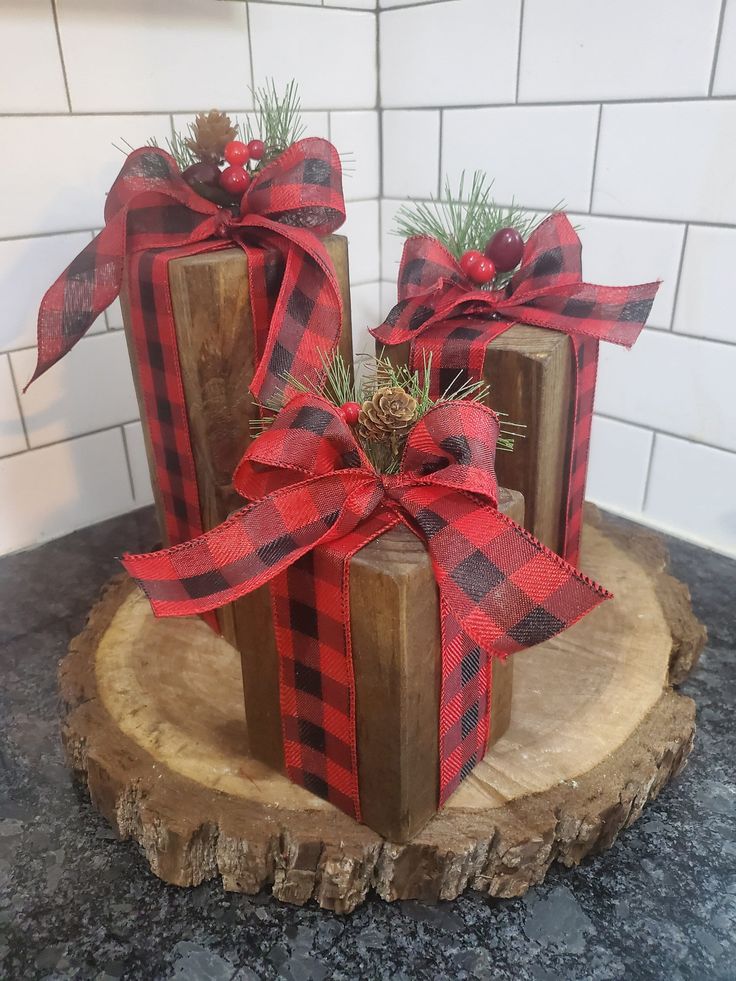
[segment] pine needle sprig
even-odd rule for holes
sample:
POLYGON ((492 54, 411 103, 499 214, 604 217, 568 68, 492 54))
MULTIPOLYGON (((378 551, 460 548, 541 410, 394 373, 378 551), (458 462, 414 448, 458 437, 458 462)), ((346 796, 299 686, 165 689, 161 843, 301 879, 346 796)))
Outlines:
POLYGON ((247 140, 260 139, 265 143, 265 153, 260 166, 273 159, 302 137, 306 129, 301 117, 301 102, 297 83, 293 79, 287 84, 283 93, 278 93, 274 80, 269 78, 264 85, 251 90, 254 102, 253 121, 249 117, 246 122, 247 140))
MULTIPOLYGON (((183 134, 178 131, 174 131, 171 138, 165 139, 163 148, 174 158, 180 171, 182 172, 192 165, 198 162, 199 159, 186 141, 192 136, 192 129, 189 125, 187 133, 183 134)), ((155 137, 150 137, 146 145, 157 148, 162 148, 155 137)))

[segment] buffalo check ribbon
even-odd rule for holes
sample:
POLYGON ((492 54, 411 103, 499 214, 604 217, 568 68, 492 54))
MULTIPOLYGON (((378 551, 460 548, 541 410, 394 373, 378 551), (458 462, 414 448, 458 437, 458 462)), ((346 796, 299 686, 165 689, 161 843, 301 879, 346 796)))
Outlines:
POLYGON ((527 240, 520 266, 506 287, 492 292, 474 287, 455 259, 435 238, 418 236, 406 240, 399 273, 398 302, 382 325, 370 332, 385 346, 410 343, 410 366, 422 373, 428 365, 431 395, 436 398, 461 381, 482 379, 486 347, 517 321, 562 332, 570 337, 575 372, 573 429, 567 481, 562 553, 572 564, 578 561, 599 346, 601 339, 630 348, 643 328, 660 283, 620 287, 600 286, 582 282, 581 241, 564 213, 557 212, 545 219, 527 240))
POLYGON ((173 158, 158 147, 136 149, 127 158, 108 195, 105 208, 105 226, 46 292, 38 316, 38 360, 32 382, 60 359, 78 342, 101 312, 119 295, 127 262, 129 320, 168 539, 170 543, 185 542, 203 530, 171 299, 168 264, 172 259, 239 245, 247 255, 256 360, 250 388, 255 399, 264 404, 285 387, 285 376, 320 378, 326 357, 336 348, 341 329, 342 307, 338 282, 325 247, 318 237, 332 233, 345 220, 340 161, 334 146, 322 139, 307 139, 297 142, 255 175, 236 215, 198 195, 183 178, 173 158))
POLYGON ((428 411, 411 429, 397 475, 377 474, 336 407, 318 395, 300 394, 291 399, 266 431, 250 445, 236 471, 234 485, 250 503, 213 530, 193 540, 159 552, 123 557, 124 566, 146 593, 156 616, 183 616, 213 610, 270 582, 280 663, 280 693, 286 769, 291 779, 360 819, 349 601, 350 559, 359 549, 401 521, 426 544, 440 592, 442 679, 439 729, 440 807, 485 754, 489 729, 491 657, 503 657, 558 635, 610 595, 549 550, 497 508, 497 485, 494 467, 499 422, 492 410, 472 402, 443 402, 428 411))

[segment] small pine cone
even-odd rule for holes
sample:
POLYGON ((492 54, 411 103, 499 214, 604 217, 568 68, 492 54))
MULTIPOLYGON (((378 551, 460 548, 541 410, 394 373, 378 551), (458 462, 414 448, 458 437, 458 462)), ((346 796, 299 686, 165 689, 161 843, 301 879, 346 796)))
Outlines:
POLYGON ((191 126, 191 137, 187 138, 186 144, 200 160, 219 164, 223 158, 225 145, 236 138, 237 132, 230 119, 225 113, 214 109, 207 113, 201 113, 197 115, 194 122, 191 126))
POLYGON ((358 433, 362 439, 375 443, 390 442, 395 448, 399 439, 405 435, 415 419, 417 407, 416 400, 402 389, 397 387, 384 387, 378 389, 370 400, 363 402, 358 419, 358 433))

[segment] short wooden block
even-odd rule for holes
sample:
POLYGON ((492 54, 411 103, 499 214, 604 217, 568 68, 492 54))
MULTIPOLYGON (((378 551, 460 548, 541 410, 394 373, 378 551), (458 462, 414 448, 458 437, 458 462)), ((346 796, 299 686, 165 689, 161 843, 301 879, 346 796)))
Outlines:
MULTIPOLYGON (((517 489, 523 494, 525 505, 525 526, 540 540, 558 554, 562 549, 564 520, 574 414, 573 357, 569 338, 560 332, 517 323, 488 345, 484 366, 484 376, 490 387, 488 404, 511 422, 522 424, 513 452, 498 452, 496 460, 496 470, 500 485, 517 489)), ((409 345, 382 349, 397 364, 408 362, 409 345)))
MULTIPOLYGON (((231 476, 252 438, 251 423, 259 414, 248 388, 254 373, 253 332, 246 253, 237 246, 229 249, 174 259, 169 264, 170 289, 177 336, 182 382, 184 389, 204 530, 211 529, 245 503, 233 489, 231 476)), ((352 365, 352 339, 347 238, 332 235, 324 241, 340 283, 343 306, 343 324, 340 349, 347 362, 352 365)), ((123 292, 121 298, 147 453, 160 525, 165 540, 165 525, 139 381, 135 353, 131 340, 127 298, 123 292)), ((217 613, 225 638, 234 641, 232 607, 227 607, 217 613)))
MULTIPOLYGON (((438 594, 430 559, 422 542, 401 525, 373 541, 352 558, 350 570, 351 628, 356 697, 356 722, 360 796, 364 822, 388 840, 407 842, 438 810, 438 719, 440 692, 440 644, 438 594)), ((279 672, 268 588, 261 589, 235 604, 235 629, 242 660, 250 754, 280 771, 284 769, 279 701, 279 672)), ((490 744, 506 732, 510 719, 513 660, 504 663, 494 660, 490 744)), ((499 509, 522 524, 524 503, 519 492, 500 490, 499 509)))

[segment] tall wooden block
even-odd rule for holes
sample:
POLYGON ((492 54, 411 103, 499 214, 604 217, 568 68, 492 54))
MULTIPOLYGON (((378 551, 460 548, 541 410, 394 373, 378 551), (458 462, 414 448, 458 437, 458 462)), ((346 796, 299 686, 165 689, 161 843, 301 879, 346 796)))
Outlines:
MULTIPOLYGON (((355 688, 359 788, 364 822, 389 840, 401 842, 411 839, 437 811, 439 762, 438 737, 441 662, 438 593, 429 555, 420 540, 401 525, 372 542, 353 556, 350 568, 351 627, 355 688)), ((279 672, 268 588, 262 588, 236 604, 236 628, 242 660, 250 754, 275 768, 284 770, 279 699, 279 672)), ((506 732, 510 719, 513 662, 493 660, 490 744, 506 732)), ((521 524, 525 504, 520 493, 501 490, 498 508, 521 524)))
MULTIPOLYGON (((563 549, 563 533, 574 414, 574 387, 572 346, 568 337, 560 332, 517 323, 495 339, 487 348, 483 374, 490 387, 488 403, 495 411, 506 414, 508 420, 522 425, 513 452, 499 452, 495 461, 499 484, 521 491, 525 504, 525 526, 542 542, 558 554, 563 549)), ((408 362, 409 345, 381 349, 397 364, 408 362)))
MULTIPOLYGON (((208 531, 245 503, 232 487, 232 473, 252 438, 251 423, 259 414, 248 388, 254 372, 253 331, 246 254, 238 247, 174 259, 169 264, 170 289, 176 329, 182 382, 184 391, 204 529, 208 531)), ((352 345, 347 238, 332 235, 324 241, 340 283, 344 314, 340 350, 347 362, 352 364, 352 345)), ((165 537, 162 507, 146 421, 145 406, 141 397, 135 351, 131 342, 127 298, 124 292, 121 297, 130 354, 133 366, 152 481, 162 533, 165 537)), ((235 643, 232 606, 217 612, 224 637, 235 643)))

